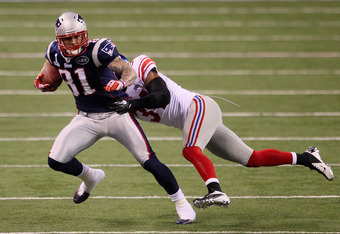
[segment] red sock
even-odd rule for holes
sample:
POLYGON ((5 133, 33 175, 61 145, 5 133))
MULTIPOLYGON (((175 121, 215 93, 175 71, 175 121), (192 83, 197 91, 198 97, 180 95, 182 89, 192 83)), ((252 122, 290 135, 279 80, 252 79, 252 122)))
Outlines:
POLYGON ((203 179, 205 181, 212 178, 217 178, 214 168, 213 164, 209 158, 203 154, 200 148, 198 147, 185 147, 182 152, 184 157, 193 164, 200 175, 203 179))
POLYGON ((266 149, 264 150, 256 151, 254 150, 246 166, 249 167, 273 166, 275 166, 287 164, 292 164, 293 160, 293 158, 292 153, 288 152, 279 151, 274 149, 266 149))

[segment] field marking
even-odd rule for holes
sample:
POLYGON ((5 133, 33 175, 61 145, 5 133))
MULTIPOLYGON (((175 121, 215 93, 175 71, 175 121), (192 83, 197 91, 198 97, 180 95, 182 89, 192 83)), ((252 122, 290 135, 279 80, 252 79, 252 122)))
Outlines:
MULTIPOLYGON (((234 21, 229 21, 137 21, 109 21, 111 22, 103 21, 89 22, 88 25, 89 28, 200 28, 204 27, 211 28, 270 28, 290 28, 313 27, 329 27, 331 28, 340 26, 340 21, 336 20, 328 21, 262 21, 234 21)), ((0 28, 51 28, 56 22, 48 22, 24 21, 26 22, 18 21, 12 21, 0 24, 0 28)), ((51 41, 54 38, 50 37, 51 41)))
MULTIPOLYGON (((229 198, 234 199, 315 199, 336 198, 340 198, 340 195, 310 195, 312 196, 306 195, 308 196, 300 195, 291 195, 289 196, 229 196, 229 198)), ((154 199, 169 199, 169 197, 167 196, 138 196, 134 197, 116 196, 92 196, 91 199, 129 199, 133 200, 154 199)), ((9 200, 65 200, 72 199, 72 197, 0 197, 0 201, 9 200)), ((196 198, 201 196, 186 196, 186 198, 196 198)))
POLYGON ((234 90, 193 90, 196 92, 207 95, 259 95, 338 95, 340 94, 340 90, 234 90))
MULTIPOLYGON (((340 116, 340 112, 223 112, 222 115, 224 117, 332 117, 336 117, 340 116)), ((48 117, 74 117, 76 114, 76 112, 61 112, 57 113, 0 113, 0 118, 14 118, 31 117, 35 118, 35 117, 39 118, 48 117)))
POLYGON ((0 234, 84 234, 82 233, 91 234, 242 234, 278 234, 304 234, 308 233, 315 234, 325 234, 323 233, 330 234, 339 234, 339 232, 322 232, 294 231, 88 231, 84 232, 80 231, 52 231, 50 232, 0 232, 0 234))
MULTIPOLYGON (((233 42, 238 42, 242 41, 249 42, 257 42, 270 41, 279 42, 296 41, 294 42, 303 41, 340 41, 340 35, 330 35, 326 36, 318 35, 266 35, 262 36, 252 35, 204 35, 182 36, 136 36, 132 37, 128 36, 112 36, 106 35, 106 37, 113 38, 118 42, 175 42, 173 41, 180 42, 226 42, 224 41, 233 42)), ((22 36, 21 37, 17 36, 16 37, 10 36, 0 36, 0 43, 16 42, 27 43, 46 42, 46 43, 50 42, 56 38, 53 37, 22 36)))
MULTIPOLYGON (((218 15, 218 14, 223 15, 227 14, 236 15, 248 15, 271 14, 276 14, 280 15, 285 14, 328 14, 340 14, 340 7, 309 7, 311 6, 293 7, 224 7, 218 6, 216 7, 169 7, 153 8, 131 7, 127 8, 119 7, 112 7, 102 8, 98 7, 90 9, 81 9, 81 14, 88 15, 106 15, 110 14, 121 15, 151 14, 170 15, 205 15, 209 14, 218 15)), ((59 11, 63 13, 66 9, 36 8, 2 8, 0 11, 0 15, 55 15, 59 11)))
MULTIPOLYGON (((210 95, 340 95, 340 90, 193 90, 193 91, 201 94, 210 95)), ((58 90, 54 92, 46 93, 41 92, 37 90, 32 87, 32 90, 0 90, 0 95, 37 95, 71 95, 70 90, 58 90)))
MULTIPOLYGON (((297 70, 291 69, 263 69, 255 70, 244 69, 240 70, 182 70, 165 70, 161 72, 170 76, 273 76, 273 75, 277 76, 305 75, 311 76, 312 75, 340 75, 340 70, 338 69, 331 70, 321 69, 316 70, 298 69, 297 70)), ((20 71, 0 70, 0 79, 5 76, 14 77, 36 77, 39 71, 20 71)))
MULTIPOLYGON (((222 115, 224 117, 259 117, 263 116, 264 117, 325 117, 340 116, 340 112, 227 112, 229 113, 223 112, 222 115)), ((0 116, 1 118, 1 113, 0 116)))
MULTIPOLYGON (((140 164, 88 164, 89 167, 96 168, 101 168, 105 167, 112 168, 137 168, 141 167, 140 164)), ((46 164, 34 165, 15 165, 3 164, 5 165, 0 165, 0 168, 46 168, 50 167, 46 164)), ((180 168, 186 168, 193 167, 193 165, 191 164, 167 164, 167 166, 173 168, 173 167, 180 168)), ((243 165, 237 164, 214 164, 214 167, 244 167, 243 165)), ((328 164, 329 166, 334 167, 339 167, 340 165, 340 164, 328 164)), ((294 165, 280 165, 280 167, 289 167, 294 165)))
MULTIPOLYGON (((151 52, 123 53, 127 57, 136 57, 141 54, 145 54, 153 58, 340 58, 340 52, 328 51, 330 52, 151 52)), ((8 53, 0 53, 0 59, 3 58, 7 59, 11 58, 18 59, 27 59, 25 58, 34 59, 44 59, 44 52, 8 53)))
MULTIPOLYGON (((331 137, 242 137, 240 138, 244 141, 340 141, 340 136, 333 136, 331 137)), ((10 138, 2 137, 4 138, 0 138, 0 142, 31 142, 38 141, 54 141, 56 137, 16 137, 10 138)), ((153 141, 182 141, 182 137, 148 137, 148 140, 153 141)), ((107 137, 103 138, 99 140, 110 140, 115 141, 115 139, 107 137)))
POLYGON ((67 231, 63 232, 64 231, 53 231, 49 232, 0 232, 0 234, 81 234, 85 233, 90 234, 214 234, 212 233, 219 234, 236 234, 240 233, 251 234, 291 234, 289 233, 296 234, 303 234, 307 233, 320 234, 324 233, 329 234, 339 234, 339 232, 322 232, 294 231, 88 231, 84 232, 80 231, 70 231, 72 232, 67 231))

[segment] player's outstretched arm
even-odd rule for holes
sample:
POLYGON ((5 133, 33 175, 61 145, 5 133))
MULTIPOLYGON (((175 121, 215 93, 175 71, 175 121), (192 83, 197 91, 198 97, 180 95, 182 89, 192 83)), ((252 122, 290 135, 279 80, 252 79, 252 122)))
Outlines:
POLYGON ((139 99, 130 99, 132 100, 119 99, 112 103, 109 108, 113 111, 115 111, 120 114, 122 114, 136 109, 143 108, 154 109, 163 107, 169 104, 170 100, 170 93, 163 79, 159 76, 157 72, 153 70, 148 75, 146 81, 146 87, 149 93, 149 94, 139 99))

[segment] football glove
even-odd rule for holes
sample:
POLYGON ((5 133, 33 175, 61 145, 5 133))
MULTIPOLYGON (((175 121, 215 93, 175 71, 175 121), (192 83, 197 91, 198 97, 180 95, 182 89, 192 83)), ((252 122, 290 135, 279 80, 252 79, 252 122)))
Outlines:
POLYGON ((52 92, 56 90, 58 88, 53 87, 48 84, 42 84, 42 77, 45 75, 42 73, 40 73, 36 78, 34 81, 34 87, 38 89, 43 92, 52 92))
POLYGON ((117 112, 119 114, 123 114, 129 112, 131 110, 132 104, 130 100, 128 100, 121 98, 117 98, 117 100, 111 104, 110 104, 108 108, 112 111, 117 112))
POLYGON ((124 87, 125 89, 126 83, 124 81, 120 80, 116 81, 117 80, 110 80, 107 85, 106 85, 104 89, 108 92, 113 91, 118 91, 123 89, 124 87))

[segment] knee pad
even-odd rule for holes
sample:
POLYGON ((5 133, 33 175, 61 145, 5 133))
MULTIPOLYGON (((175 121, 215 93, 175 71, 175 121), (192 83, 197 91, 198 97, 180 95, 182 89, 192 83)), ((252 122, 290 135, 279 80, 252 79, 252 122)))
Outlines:
POLYGON ((61 171, 62 167, 63 167, 63 163, 61 163, 49 157, 48 158, 48 164, 50 168, 57 171, 61 171))
POLYGON ((61 163, 49 157, 48 158, 48 163, 49 167, 56 171, 60 171, 65 173, 68 174, 76 176, 80 175, 83 169, 83 167, 81 163, 75 158, 74 158, 69 162, 65 163, 61 163))
POLYGON ((163 164, 159 161, 157 157, 152 157, 150 158, 146 161, 143 163, 143 168, 148 171, 152 173, 154 170, 155 172, 155 168, 159 167, 159 165, 163 164))

